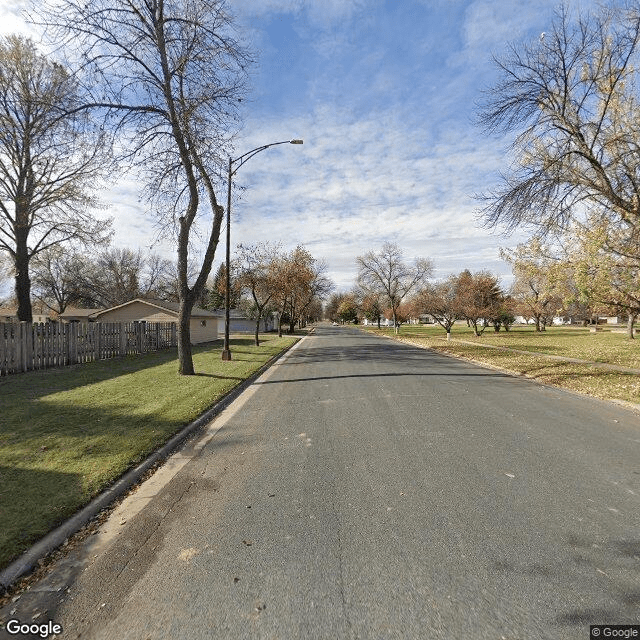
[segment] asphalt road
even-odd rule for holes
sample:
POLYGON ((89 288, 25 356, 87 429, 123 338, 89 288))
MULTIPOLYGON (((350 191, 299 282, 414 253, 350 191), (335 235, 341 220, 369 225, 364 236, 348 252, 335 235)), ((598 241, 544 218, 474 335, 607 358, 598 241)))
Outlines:
POLYGON ((78 564, 68 589, 49 596, 48 610, 40 617, 63 624, 63 638, 116 639, 403 639, 589 639, 589 624, 640 624, 640 417, 628 410, 346 328, 321 327, 251 387, 248 397, 208 442, 138 514, 126 519, 103 550, 78 564))

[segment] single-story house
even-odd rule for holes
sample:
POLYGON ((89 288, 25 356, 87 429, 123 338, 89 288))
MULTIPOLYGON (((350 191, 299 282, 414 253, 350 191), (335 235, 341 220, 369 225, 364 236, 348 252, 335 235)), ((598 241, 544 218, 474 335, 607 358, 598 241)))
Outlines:
MULTIPOLYGON (((35 303, 32 306, 32 323, 45 323, 50 321, 51 310, 43 304, 35 303)), ((5 323, 14 322, 18 322, 17 307, 5 307, 0 309, 0 322, 5 323)))
MULTIPOLYGON (((389 326, 393 326, 393 321, 394 320, 381 317, 380 326, 389 327, 389 326)), ((362 322, 363 325, 373 325, 377 326, 378 323, 377 320, 370 320, 366 318, 364 318, 362 322)))
MULTIPOLYGON (((99 322, 178 322, 179 303, 150 299, 137 298, 128 302, 95 313, 93 317, 99 322)), ((191 316, 190 323, 191 344, 197 344, 212 341, 219 338, 218 317, 212 312, 194 306, 191 316)))
POLYGON ((64 312, 58 315, 58 319, 62 322, 77 322, 86 323, 95 321, 95 315, 103 309, 83 309, 72 307, 67 307, 64 312))
MULTIPOLYGON (((530 317, 526 317, 519 315, 515 316, 514 324, 522 325, 522 324, 526 325, 529 324, 533 325, 535 323, 534 319, 530 317)), ((557 325, 572 324, 571 319, 559 316, 554 316, 551 321, 551 325, 557 325)))

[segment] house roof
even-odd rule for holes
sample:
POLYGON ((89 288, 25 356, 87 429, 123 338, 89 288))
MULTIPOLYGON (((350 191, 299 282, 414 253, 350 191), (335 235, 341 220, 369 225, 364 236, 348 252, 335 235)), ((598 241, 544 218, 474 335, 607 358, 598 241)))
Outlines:
MULTIPOLYGON (((137 298, 127 302, 107 309, 101 310, 94 315, 98 318, 105 313, 119 309, 137 302, 142 303, 155 308, 172 314, 177 316, 179 312, 179 303, 175 302, 152 299, 137 298)), ((216 314, 204 309, 194 306, 190 317, 216 317, 216 314)))
POLYGON ((62 318, 71 317, 89 317, 96 314, 103 309, 86 309, 71 307, 67 307, 63 313, 62 313, 57 316, 62 318))

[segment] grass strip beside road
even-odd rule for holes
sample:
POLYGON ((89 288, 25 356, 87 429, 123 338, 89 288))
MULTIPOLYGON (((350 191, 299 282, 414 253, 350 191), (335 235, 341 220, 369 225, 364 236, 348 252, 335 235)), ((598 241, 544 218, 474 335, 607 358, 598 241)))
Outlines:
POLYGON ((221 343, 193 347, 196 376, 178 376, 176 349, 70 367, 2 377, 0 383, 0 568, 4 567, 45 534, 73 514, 131 467, 145 458, 274 356, 292 344, 294 337, 264 336, 260 347, 255 347, 250 337, 231 340, 232 361, 221 362, 221 343))
MULTIPOLYGON (((451 342, 446 340, 444 330, 437 326, 402 326, 397 338, 402 341, 511 372, 527 376, 540 382, 568 389, 607 400, 612 400, 640 405, 640 375, 606 370, 589 365, 549 359, 540 354, 579 359, 640 369, 640 340, 629 340, 625 334, 604 329, 592 334, 587 327, 550 327, 544 332, 536 332, 532 326, 513 327, 511 331, 495 333, 490 327, 479 337, 475 337, 472 331, 465 326, 454 325, 451 342), (529 352, 525 354, 489 348, 484 345, 492 345, 529 352)), ((393 329, 366 327, 370 331, 394 338, 393 329)))

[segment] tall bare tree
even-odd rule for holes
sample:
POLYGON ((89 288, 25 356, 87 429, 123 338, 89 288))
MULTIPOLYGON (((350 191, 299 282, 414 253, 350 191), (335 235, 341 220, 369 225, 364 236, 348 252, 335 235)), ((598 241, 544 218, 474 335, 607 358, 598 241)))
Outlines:
MULTIPOLYGON (((624 228, 640 230, 640 132, 637 125, 640 118, 637 77, 640 36, 640 4, 633 2, 621 8, 602 6, 596 13, 580 15, 574 20, 565 6, 560 9, 552 26, 543 36, 527 44, 513 44, 506 56, 495 60, 502 79, 486 92, 481 106, 479 120, 489 131, 518 132, 513 145, 516 162, 500 188, 485 194, 484 216, 489 225, 504 224, 510 228, 523 224, 536 226, 538 232, 567 227, 572 218, 580 217, 586 207, 624 228)), ((636 255, 640 254, 639 244, 635 246, 636 255)))
POLYGON ((423 258, 416 259, 413 264, 409 265, 404 262, 402 251, 397 244, 386 242, 379 253, 371 251, 356 258, 359 269, 358 276, 358 286, 367 293, 383 295, 390 307, 396 333, 398 329, 397 314, 399 306, 409 293, 426 282, 427 278, 431 276, 433 270, 433 266, 430 260, 423 258))
POLYGON ((84 71, 88 74, 87 89, 91 97, 85 107, 102 111, 120 137, 132 139, 127 151, 137 161, 146 183, 146 194, 165 225, 176 230, 177 237, 179 295, 178 348, 179 374, 194 375, 190 338, 189 321, 192 309, 205 286, 217 248, 223 216, 216 194, 226 151, 239 123, 238 103, 246 93, 247 68, 252 62, 251 56, 233 34, 233 24, 224 0, 47 0, 36 7, 37 19, 49 25, 54 39, 65 42, 70 50, 79 51, 84 71), (190 245, 200 238, 204 239, 203 259, 197 277, 190 283, 188 275, 190 245))
POLYGON ((40 54, 32 41, 18 36, 0 38, 0 250, 8 253, 14 266, 18 318, 22 321, 32 321, 30 263, 36 255, 48 248, 73 240, 93 245, 106 239, 110 222, 95 219, 91 207, 97 204, 94 194, 105 166, 107 147, 102 136, 92 126, 85 114, 67 115, 77 107, 79 99, 77 83, 64 67, 40 54))
POLYGON ((32 261, 32 281, 34 295, 49 308, 59 314, 63 313, 69 305, 77 303, 83 299, 82 281, 86 270, 87 264, 84 258, 75 247, 53 246, 39 253, 32 261))
POLYGON ((124 303, 138 297, 147 298, 161 297, 165 291, 175 285, 175 266, 170 261, 155 254, 144 254, 140 249, 134 250, 122 247, 112 247, 102 251, 94 257, 85 260, 85 269, 77 276, 79 287, 85 301, 96 307, 109 307, 124 303))

